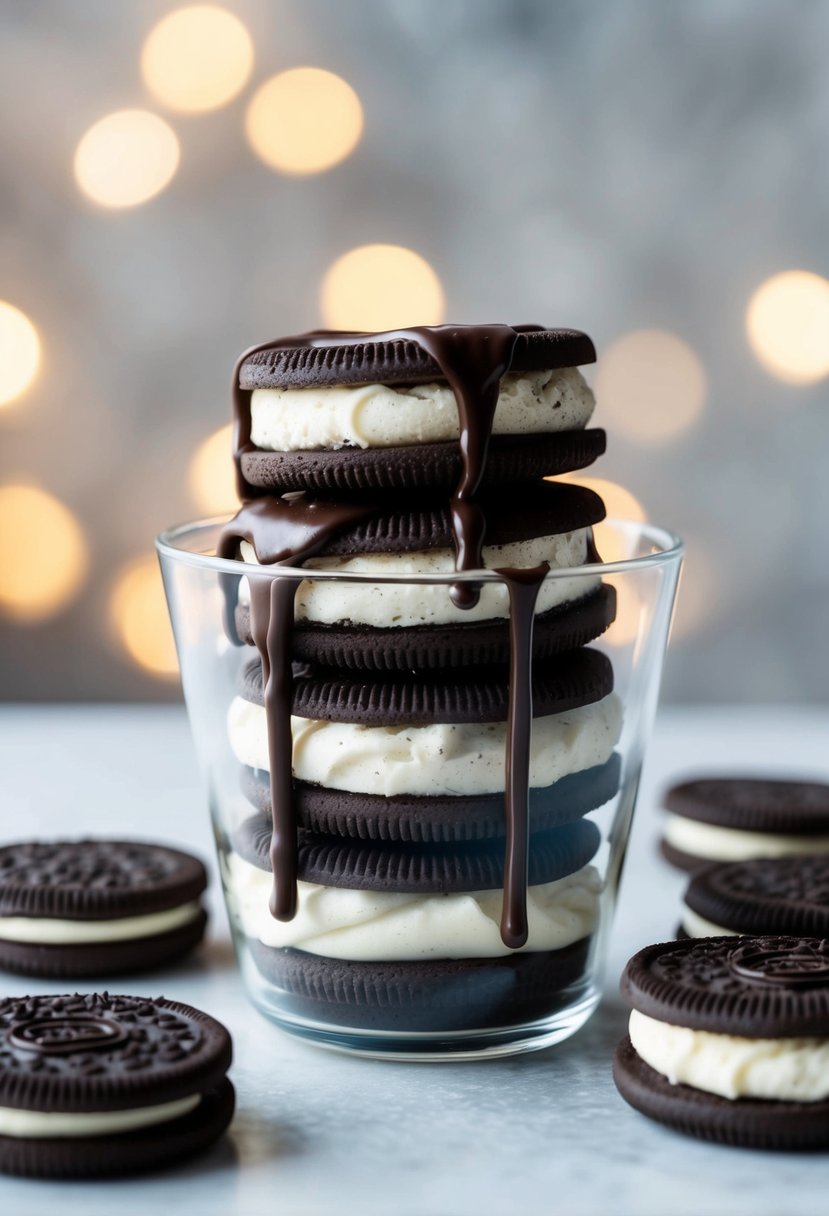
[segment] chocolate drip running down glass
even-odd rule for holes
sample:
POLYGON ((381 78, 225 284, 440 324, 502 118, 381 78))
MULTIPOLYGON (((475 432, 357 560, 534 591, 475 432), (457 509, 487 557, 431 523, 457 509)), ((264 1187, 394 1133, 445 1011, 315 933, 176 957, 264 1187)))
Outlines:
POLYGON ((328 1045, 384 1056, 433 1058, 498 1054, 547 1045, 572 1034, 596 1006, 603 954, 650 723, 681 557, 678 539, 654 527, 606 522, 598 495, 554 478, 585 466, 604 451, 604 433, 588 428, 594 397, 576 367, 596 358, 589 338, 575 331, 488 325, 421 327, 373 335, 317 332, 252 347, 234 369, 235 461, 243 507, 232 520, 200 523, 163 534, 159 547, 191 721, 209 789, 227 901, 241 967, 256 1005, 285 1029, 328 1045), (626 560, 601 564, 603 532, 626 560))

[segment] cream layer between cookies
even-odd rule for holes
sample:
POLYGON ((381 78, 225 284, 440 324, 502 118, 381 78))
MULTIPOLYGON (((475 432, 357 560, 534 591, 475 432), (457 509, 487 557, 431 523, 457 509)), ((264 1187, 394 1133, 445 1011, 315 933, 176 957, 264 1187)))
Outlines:
MULTIPOLYGON (((321 956, 352 961, 410 961, 422 959, 491 958, 517 953, 504 945, 499 931, 503 896, 501 889, 483 892, 418 895, 327 887, 314 883, 298 882, 298 913, 289 923, 275 920, 268 909, 273 876, 231 853, 227 860, 229 898, 244 934, 274 948, 290 947, 321 956)), ((596 927, 602 883, 596 869, 589 865, 564 878, 528 888, 528 941, 520 952, 558 950, 588 936, 596 927)))
POLYGON ((634 1010, 630 1015, 629 1033, 632 1044, 638 1055, 652 1068, 674 1084, 683 1084, 732 1100, 741 1098, 805 1102, 824 1101, 829 1095, 829 1038, 747 1038, 692 1029, 663 1022, 634 1010))
POLYGON ((663 829, 663 839, 676 849, 702 859, 714 861, 733 861, 814 853, 829 853, 829 835, 791 835, 780 833, 765 833, 727 828, 701 822, 671 813, 665 813, 663 829))
POLYGON ((738 931, 720 926, 696 913, 693 909, 685 906, 682 915, 682 926, 689 937, 730 936, 738 936, 738 931))
MULTIPOLYGON (((482 584, 478 603, 470 609, 459 609, 452 601, 447 584, 430 585, 312 580, 300 583, 295 600, 296 619, 327 624, 352 623, 382 628, 454 623, 463 624, 492 619, 509 618, 509 592, 504 583, 482 584)), ((547 561, 552 570, 582 566, 587 561, 590 529, 578 529, 570 532, 502 545, 484 546, 482 555, 485 568, 533 568, 547 561)), ((306 560, 303 568, 377 576, 450 575, 455 572, 455 556, 449 548, 405 553, 379 553, 340 557, 323 557, 306 560)), ((599 586, 599 577, 578 575, 547 580, 540 588, 536 610, 538 614, 587 595, 599 586)), ((245 563, 258 564, 252 546, 242 541, 240 554, 245 563)), ((247 579, 240 580, 239 603, 248 604, 250 599, 247 579)))
POLYGON ((95 1112, 48 1112, 4 1107, 0 1107, 0 1135, 26 1139, 77 1138, 104 1136, 132 1131, 178 1119, 194 1110, 201 1102, 201 1094, 195 1094, 172 1102, 132 1109, 95 1112))
MULTIPOLYGON (((506 723, 432 724, 425 726, 376 727, 292 717, 294 777, 332 789, 368 794, 461 795, 497 793, 505 789, 506 723)), ((622 729, 622 704, 614 693, 596 703, 534 720, 528 779, 532 788, 544 788, 567 775, 604 763, 610 758, 622 729)), ((228 733, 233 754, 245 766, 266 771, 269 767, 266 713, 262 707, 238 697, 232 701, 228 715, 228 733)))
MULTIPOLYGON (((354 447, 364 448, 451 441, 459 436, 458 406, 449 385, 432 384, 409 386, 368 385, 254 389, 250 396, 251 442, 260 449, 276 451, 321 450, 354 447)), ((493 423, 493 435, 523 435, 585 428, 595 406, 594 395, 577 368, 509 374, 503 377, 493 423)))
POLYGON ((29 916, 0 916, 0 940, 22 943, 49 945, 78 945, 122 941, 149 937, 163 934, 195 921, 203 910, 199 901, 192 901, 178 907, 155 913, 129 917, 97 920, 77 920, 29 916))

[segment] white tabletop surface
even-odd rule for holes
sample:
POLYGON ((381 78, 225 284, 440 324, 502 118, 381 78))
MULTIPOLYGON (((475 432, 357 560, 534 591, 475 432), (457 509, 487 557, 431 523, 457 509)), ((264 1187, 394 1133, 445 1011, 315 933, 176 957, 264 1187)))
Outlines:
MULTIPOLYGON (((562 1216, 807 1216, 826 1210, 829 1156, 769 1155, 698 1143, 650 1123, 626 1106, 613 1088, 609 1059, 627 1019, 614 990, 626 957, 644 944, 671 936, 683 883, 656 855, 655 791, 669 778, 698 767, 829 775, 829 712, 820 710, 699 708, 661 712, 646 771, 611 951, 606 1000, 585 1029, 563 1045, 519 1058, 471 1064, 399 1064, 347 1058, 302 1044, 284 1035, 249 1007, 237 977, 214 870, 212 936, 199 957, 179 970, 110 983, 111 990, 169 996, 200 1006, 226 1023, 234 1036, 238 1111, 229 1137, 206 1158, 154 1177, 126 1182, 56 1184, 0 1179, 0 1211, 11 1216, 152 1216, 155 1212, 197 1216, 350 1216, 442 1216, 558 1213, 562 1216)), ((209 825, 183 710, 177 708, 65 707, 0 709, 0 832, 5 839, 87 832, 152 836, 211 855, 209 825)), ((46 983, 6 976, 0 990, 12 995, 54 989, 46 983)))

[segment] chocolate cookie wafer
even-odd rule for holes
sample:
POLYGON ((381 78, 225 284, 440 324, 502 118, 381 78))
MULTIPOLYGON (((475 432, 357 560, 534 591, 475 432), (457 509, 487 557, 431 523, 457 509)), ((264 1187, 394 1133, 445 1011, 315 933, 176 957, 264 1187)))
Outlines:
POLYGON ((648 947, 629 961, 622 979, 622 993, 633 1007, 628 1037, 618 1047, 614 1061, 614 1078, 622 1096, 639 1111, 684 1133, 735 1146, 787 1150, 829 1149, 829 945, 825 939, 785 936, 698 938, 648 947))
POLYGON ((170 963, 195 947, 203 938, 207 917, 200 898, 208 884, 205 868, 197 858, 178 850, 142 841, 91 840, 13 843, 0 848, 0 968, 43 977, 97 976, 132 973, 170 963))
POLYGON ((232 1056, 230 1036, 221 1024, 198 1010, 171 1000, 103 994, 38 996, 0 999, 0 1171, 44 1178, 95 1178, 160 1168, 207 1149, 226 1130, 234 1111, 234 1090, 226 1075, 232 1056))

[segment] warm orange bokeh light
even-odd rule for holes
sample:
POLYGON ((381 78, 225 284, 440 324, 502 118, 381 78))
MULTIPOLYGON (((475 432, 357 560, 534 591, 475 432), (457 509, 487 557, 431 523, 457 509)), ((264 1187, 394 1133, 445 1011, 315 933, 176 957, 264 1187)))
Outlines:
POLYGON ((237 510, 239 505, 236 489, 234 464, 231 458, 232 426, 228 425, 214 432, 197 448, 190 465, 188 478, 190 490, 199 510, 208 515, 217 515, 237 510))
POLYGON ((245 126, 248 139, 255 153, 271 168, 290 175, 308 175, 328 170, 345 159, 358 144, 363 128, 363 110, 358 96, 347 82, 331 72, 315 68, 299 67, 278 74, 264 83, 254 95, 247 110, 245 126))
POLYGON ((0 407, 12 402, 28 388, 36 376, 40 364, 41 352, 40 340, 35 326, 21 310, 8 302, 0 301, 0 407))
MULTIPOLYGON (((607 519, 611 518, 643 522, 646 518, 645 510, 635 496, 623 486, 603 478, 586 476, 581 476, 578 471, 560 477, 547 479, 580 485, 592 490, 601 497, 605 505, 607 519)), ((597 529, 597 545, 601 559, 605 562, 622 561, 630 556, 623 537, 609 528, 604 530, 600 524, 597 529)))
POLYGON ((141 56, 141 72, 147 88, 159 102, 171 109, 184 113, 197 113, 213 110, 225 105, 239 94, 249 79, 253 65, 253 44, 246 28, 237 16, 223 8, 210 4, 195 4, 171 11, 153 27, 144 44, 141 56))
POLYGON ((55 497, 33 485, 18 484, 0 487, 0 611, 22 623, 36 623, 54 616, 70 604, 82 586, 89 568, 89 555, 82 528, 70 510, 55 497))
POLYGON ((768 279, 753 293, 747 309, 746 326, 749 342, 755 355, 764 368, 779 379, 796 384, 811 383, 829 375, 829 280, 811 272, 796 270, 783 272, 768 279))
POLYGON ((168 185, 177 170, 180 157, 179 142, 171 127, 160 117, 148 111, 133 109, 117 111, 103 118, 90 127, 81 139, 76 150, 74 164, 75 179, 80 190, 95 203, 107 208, 122 208, 136 206, 154 197, 168 185))
POLYGON ((427 261, 412 250, 396 245, 375 244, 354 248, 337 259, 326 272, 321 289, 321 309, 324 324, 329 328, 363 331, 380 331, 409 325, 441 323, 444 315, 444 295, 439 279, 427 261))
POLYGON ((119 642, 136 664, 155 676, 172 678, 179 671, 160 571, 155 556, 149 555, 129 563, 118 575, 112 590, 109 603, 111 620, 119 642))
POLYGON ((612 344, 601 357, 597 368, 596 389, 599 408, 614 432, 641 443, 657 445, 672 440, 692 426, 701 415, 706 397, 706 378, 700 359, 688 345, 674 334, 657 330, 642 330, 625 335, 612 344))

